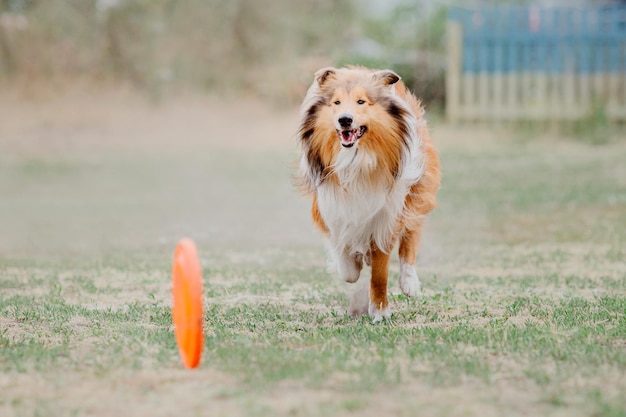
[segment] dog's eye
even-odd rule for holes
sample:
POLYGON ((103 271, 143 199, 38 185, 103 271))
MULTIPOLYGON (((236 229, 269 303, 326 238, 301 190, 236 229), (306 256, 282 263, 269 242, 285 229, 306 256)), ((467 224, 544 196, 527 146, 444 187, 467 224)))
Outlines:
POLYGON ((333 103, 336 105, 338 105, 342 103, 338 100, 333 103))
POLYGON ((365 101, 361 99, 360 98, 357 102, 357 104, 361 105, 365 103, 365 101))

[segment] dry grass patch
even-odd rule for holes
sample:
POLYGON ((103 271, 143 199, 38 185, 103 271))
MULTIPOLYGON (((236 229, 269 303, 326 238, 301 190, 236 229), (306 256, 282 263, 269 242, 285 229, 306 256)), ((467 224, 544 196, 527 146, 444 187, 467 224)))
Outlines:
POLYGON ((434 135, 441 151, 445 177, 439 207, 427 221, 418 268, 425 294, 409 299, 399 294, 397 258, 392 262, 390 282, 392 321, 374 326, 368 318, 353 319, 347 315, 350 288, 325 272, 324 246, 310 225, 307 202, 296 194, 290 182, 295 150, 296 111, 277 112, 254 103, 224 103, 211 100, 174 101, 155 107, 121 97, 95 100, 91 110, 76 111, 90 101, 61 102, 57 115, 43 116, 55 106, 11 106, 12 120, 0 129, 0 191, 0 337, 0 412, 1 416, 46 415, 226 415, 230 416, 331 415, 440 415, 499 416, 546 415, 623 417, 626 367, 626 239, 623 214, 625 146, 616 143, 601 147, 558 142, 521 141, 476 129, 435 126, 434 135), (195 372, 181 370, 171 326, 170 272, 173 247, 182 235, 196 239, 204 269, 206 320, 204 362, 195 372), (240 123, 242 111, 250 116, 251 123, 240 123))

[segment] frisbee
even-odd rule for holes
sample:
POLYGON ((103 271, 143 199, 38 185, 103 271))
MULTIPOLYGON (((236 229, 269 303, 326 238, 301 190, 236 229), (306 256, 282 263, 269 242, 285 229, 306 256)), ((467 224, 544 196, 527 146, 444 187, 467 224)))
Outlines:
POLYGON ((175 336, 181 360, 184 366, 191 369, 199 366, 203 348, 203 312, 202 289, 202 274, 195 244, 191 239, 181 239, 178 243, 175 250, 172 273, 172 293, 173 299, 172 316, 175 336))

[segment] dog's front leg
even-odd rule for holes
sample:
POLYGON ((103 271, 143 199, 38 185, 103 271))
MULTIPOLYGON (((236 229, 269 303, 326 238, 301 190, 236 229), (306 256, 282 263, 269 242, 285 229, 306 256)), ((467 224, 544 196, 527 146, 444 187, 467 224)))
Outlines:
POLYGON ((363 265, 363 253, 351 253, 346 248, 338 255, 338 271, 340 278, 349 283, 354 283, 358 281, 363 265))
POLYGON ((388 273, 390 254, 382 251, 374 244, 372 244, 371 255, 372 269, 371 273, 370 292, 369 315, 372 319, 374 323, 390 318, 390 313, 388 305, 387 289, 388 279, 388 273))

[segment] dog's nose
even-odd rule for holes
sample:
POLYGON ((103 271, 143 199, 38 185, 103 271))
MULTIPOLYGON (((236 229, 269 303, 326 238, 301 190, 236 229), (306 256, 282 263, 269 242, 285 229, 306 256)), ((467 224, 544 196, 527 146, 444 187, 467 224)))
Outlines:
POLYGON ((344 114, 339 117, 338 121, 341 127, 342 127, 346 128, 351 126, 353 121, 353 119, 350 115, 346 115, 344 114))

